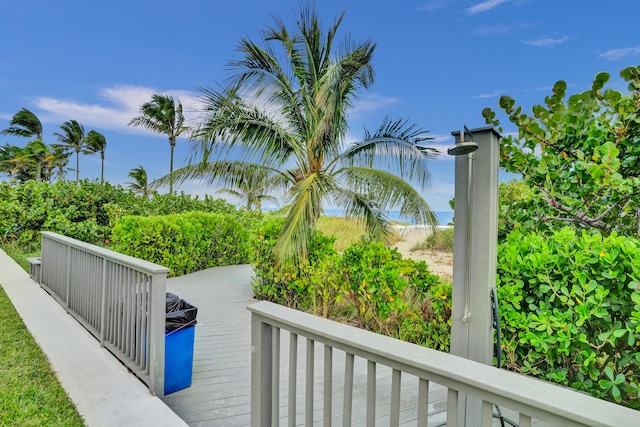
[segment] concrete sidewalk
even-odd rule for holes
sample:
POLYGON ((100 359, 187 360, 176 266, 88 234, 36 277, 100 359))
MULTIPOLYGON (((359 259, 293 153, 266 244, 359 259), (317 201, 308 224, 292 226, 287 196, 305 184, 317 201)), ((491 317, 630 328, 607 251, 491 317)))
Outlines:
POLYGON ((146 386, 127 370, 111 353, 100 347, 99 342, 63 309, 55 300, 30 278, 26 272, 0 249, 0 282, 28 329, 44 352, 61 383, 89 427, 136 426, 162 427, 187 426, 187 424, 162 402, 159 398, 152 396, 146 386))

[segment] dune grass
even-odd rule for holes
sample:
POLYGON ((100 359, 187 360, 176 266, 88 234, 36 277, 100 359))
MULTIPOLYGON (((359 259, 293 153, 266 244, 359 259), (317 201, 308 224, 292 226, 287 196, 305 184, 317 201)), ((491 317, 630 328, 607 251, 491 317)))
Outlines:
MULTIPOLYGON (((331 216, 321 216, 318 220, 317 225, 317 229, 326 235, 336 237, 335 247, 340 252, 350 245, 352 243, 359 240, 362 236, 366 235, 366 232, 363 223, 357 219, 351 218, 331 216)), ((395 234, 386 243, 391 245, 398 241, 400 237, 395 234)))
POLYGON ((0 289, 0 426, 62 426, 69 427, 84 426, 84 421, 58 381, 42 351, 26 328, 2 287, 0 289))
POLYGON ((453 242, 454 230, 452 226, 447 228, 440 229, 435 233, 433 233, 428 236, 425 241, 414 246, 411 250, 426 250, 428 249, 441 251, 446 252, 453 253, 453 242))
POLYGON ((32 244, 24 246, 21 246, 16 243, 4 243, 1 247, 9 257, 11 257, 21 268, 27 272, 29 272, 30 267, 27 259, 33 257, 39 257, 41 252, 38 244, 32 244))

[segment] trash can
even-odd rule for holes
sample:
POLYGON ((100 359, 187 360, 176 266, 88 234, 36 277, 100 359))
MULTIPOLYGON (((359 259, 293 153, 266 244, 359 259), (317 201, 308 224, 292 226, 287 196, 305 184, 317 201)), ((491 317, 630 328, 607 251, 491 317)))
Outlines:
POLYGON ((165 384, 164 391, 165 395, 178 391, 191 386, 193 362, 195 328, 197 313, 197 308, 172 293, 166 293, 165 349, 165 384))

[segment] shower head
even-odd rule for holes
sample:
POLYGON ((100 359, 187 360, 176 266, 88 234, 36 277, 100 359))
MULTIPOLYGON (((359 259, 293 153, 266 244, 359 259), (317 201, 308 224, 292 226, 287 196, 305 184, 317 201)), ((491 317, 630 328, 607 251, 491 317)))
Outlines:
POLYGON ((449 155, 456 156, 468 154, 474 152, 478 149, 478 144, 472 141, 464 141, 466 142, 461 142, 450 148, 446 151, 449 155))

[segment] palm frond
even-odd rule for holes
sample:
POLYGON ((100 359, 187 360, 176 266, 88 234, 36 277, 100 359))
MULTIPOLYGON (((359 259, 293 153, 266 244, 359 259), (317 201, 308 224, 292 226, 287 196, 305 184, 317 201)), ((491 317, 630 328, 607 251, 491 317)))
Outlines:
POLYGON ((362 194, 346 188, 339 188, 333 194, 334 201, 339 205, 344 207, 346 216, 363 222, 367 233, 374 236, 381 241, 385 241, 392 235, 391 224, 388 216, 386 213, 371 196, 362 194))
POLYGON ((292 199, 287 212, 280 235, 275 247, 276 257, 279 262, 296 261, 307 256, 308 252, 308 242, 315 229, 313 225, 321 213, 321 201, 330 190, 322 176, 318 174, 311 174, 295 184, 291 189, 292 199))
POLYGON ((375 201, 376 205, 386 211, 398 209, 402 217, 410 218, 418 224, 424 224, 435 228, 438 224, 438 218, 421 195, 414 187, 402 178, 384 170, 371 168, 351 166, 342 170, 341 174, 345 176, 350 188, 354 189, 357 194, 366 194, 368 198, 375 201))
POLYGON ((403 178, 414 180, 424 189, 428 184, 430 176, 426 163, 437 155, 437 150, 419 145, 431 139, 425 135, 425 132, 414 124, 410 124, 405 120, 392 121, 386 118, 378 129, 373 135, 366 131, 364 140, 349 145, 339 158, 342 165, 363 165, 369 167, 385 167, 395 171, 403 178))
POLYGON ((9 123, 10 127, 1 131, 0 134, 6 134, 24 137, 35 137, 41 141, 43 137, 42 133, 43 131, 41 122, 35 114, 26 108, 23 108, 13 116, 9 123))
POLYGON ((278 121, 262 109, 248 105, 236 94, 231 92, 221 93, 204 88, 202 101, 206 109, 213 112, 202 124, 194 135, 195 143, 194 147, 195 155, 201 155, 203 160, 207 161, 210 156, 225 156, 237 146, 240 150, 240 155, 245 158, 258 155, 267 164, 278 163, 282 164, 287 161, 292 154, 300 151, 297 147, 297 136, 293 134, 278 121), (218 140, 223 140, 225 144, 218 144, 218 140))

